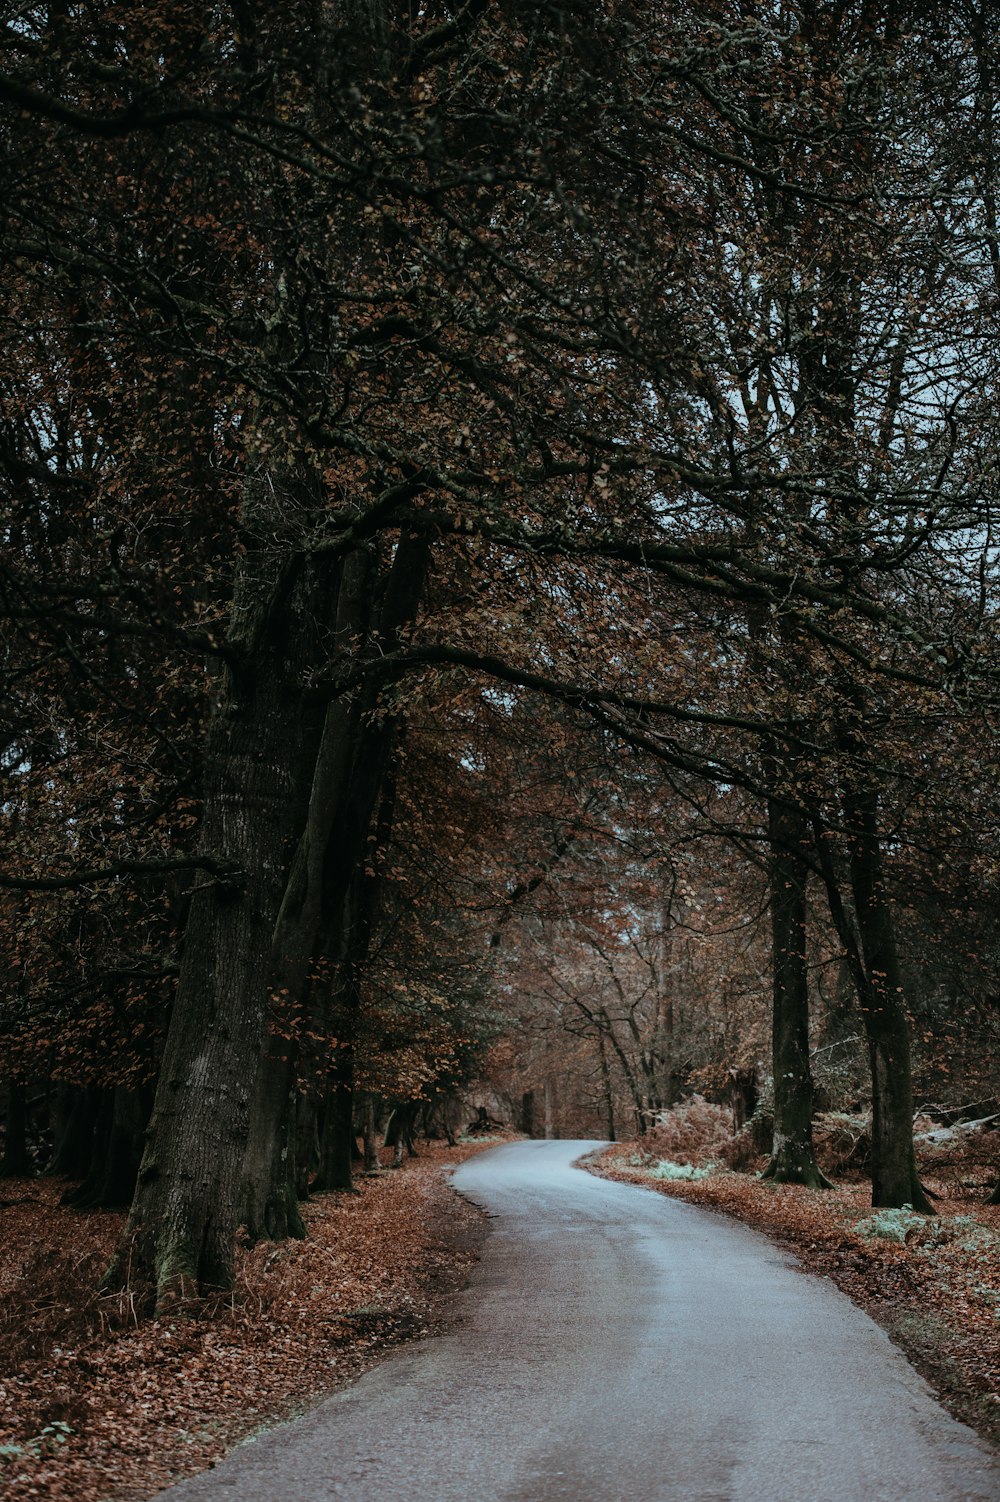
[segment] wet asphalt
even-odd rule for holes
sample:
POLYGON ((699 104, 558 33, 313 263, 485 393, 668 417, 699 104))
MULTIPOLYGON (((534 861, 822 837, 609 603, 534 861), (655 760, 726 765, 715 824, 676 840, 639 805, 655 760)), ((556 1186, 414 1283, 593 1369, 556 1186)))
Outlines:
POLYGON ((644 1190, 599 1179, 571 1165, 596 1142, 527 1142, 503 1146, 469 1160, 454 1173, 455 1186, 494 1217, 481 1261, 456 1306, 457 1322, 448 1333, 408 1347, 308 1414, 241 1447, 215 1469, 160 1494, 171 1502, 641 1502, 1000 1502, 998 1456, 947 1414, 881 1329, 827 1282, 800 1271, 793 1258, 765 1238, 725 1218, 644 1190))

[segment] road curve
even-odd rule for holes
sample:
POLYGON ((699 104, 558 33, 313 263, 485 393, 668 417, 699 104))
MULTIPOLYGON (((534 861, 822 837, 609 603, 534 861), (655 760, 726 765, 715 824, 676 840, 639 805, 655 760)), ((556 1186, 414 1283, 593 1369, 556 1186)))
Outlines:
POLYGON ((460 1303, 461 1320, 449 1334, 407 1348, 305 1416, 238 1450, 215 1470, 168 1490, 169 1502, 600 1502, 998 1502, 1000 1476, 995 1456, 935 1402, 928 1387, 874 1324, 831 1285, 797 1270, 794 1260, 765 1238, 712 1213, 637 1188, 600 1180, 570 1165, 595 1142, 527 1142, 507 1145, 471 1159, 454 1174, 456 1187, 496 1217, 480 1264, 460 1303))

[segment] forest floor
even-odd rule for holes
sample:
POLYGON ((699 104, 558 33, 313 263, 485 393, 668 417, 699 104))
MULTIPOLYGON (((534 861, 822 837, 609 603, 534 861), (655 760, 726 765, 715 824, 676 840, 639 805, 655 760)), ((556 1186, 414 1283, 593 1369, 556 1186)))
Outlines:
POLYGON ((845 1149, 844 1117, 817 1132, 818 1157, 837 1185, 829 1191, 790 1185, 772 1185, 756 1177, 766 1158, 749 1158, 737 1172, 718 1161, 728 1127, 728 1113, 702 1102, 668 1114, 664 1127, 645 1139, 617 1145, 587 1162, 591 1171, 619 1181, 641 1185, 738 1218, 788 1248, 808 1271, 826 1276, 883 1327, 925 1377, 951 1412, 995 1444, 1000 1444, 1000 1207, 984 1204, 999 1171, 1000 1133, 994 1129, 945 1136, 938 1142, 918 1142, 918 1160, 924 1184, 937 1196, 935 1217, 925 1218, 908 1211, 872 1211, 870 1180, 838 1161, 845 1149))
MULTIPOLYGON (((498 1138, 449 1148, 429 1143, 400 1171, 359 1179, 357 1195, 320 1195, 304 1207, 309 1239, 240 1250, 236 1291, 166 1321, 137 1321, 126 1299, 99 1294, 98 1284, 125 1217, 111 1213, 82 1214, 58 1204, 63 1185, 48 1179, 0 1181, 0 1493, 11 1502, 138 1502, 182 1477, 210 1467, 235 1445, 347 1384, 401 1343, 447 1327, 451 1294, 465 1283, 484 1233, 484 1218, 447 1186, 446 1171, 498 1138)), ((1000 1442, 1000 1209, 983 1203, 996 1174, 1000 1134, 990 1129, 921 1145, 921 1171, 937 1200, 938 1215, 929 1220, 904 1212, 871 1212, 869 1183, 849 1163, 852 1125, 841 1120, 818 1134, 821 1162, 838 1184, 830 1192, 766 1184, 755 1176, 765 1159, 744 1157, 737 1173, 721 1161, 734 1156, 727 1112, 694 1099, 642 1141, 618 1144, 587 1164, 604 1176, 649 1187, 737 1217, 788 1247, 808 1270, 827 1276, 886 1328, 954 1413, 995 1443, 1000 1442)))
POLYGON ((303 1207, 308 1239, 241 1250, 234 1294, 193 1305, 183 1318, 137 1322, 127 1301, 97 1291, 125 1216, 109 1213, 81 1213, 58 1205, 64 1184, 45 1179, 0 1181, 0 1494, 10 1502, 42 1498, 57 1502, 137 1502, 184 1476, 213 1466, 231 1447, 277 1421, 288 1418, 355 1378, 402 1342, 422 1337, 448 1325, 450 1295, 465 1282, 484 1232, 484 1217, 448 1187, 445 1172, 491 1142, 479 1141, 448 1147, 428 1143, 400 1170, 358 1180, 358 1193, 319 1195, 303 1207))

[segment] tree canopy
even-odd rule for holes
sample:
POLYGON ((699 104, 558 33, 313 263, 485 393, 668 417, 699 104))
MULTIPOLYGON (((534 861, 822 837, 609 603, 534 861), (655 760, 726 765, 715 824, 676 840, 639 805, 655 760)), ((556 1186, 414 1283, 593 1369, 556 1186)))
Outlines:
POLYGON ((62 1089, 58 1137, 89 1090, 92 1192, 132 1200, 129 1228, 109 1278, 149 1283, 160 1301, 230 1280, 233 1234, 294 1235, 307 1184, 348 1187, 355 1100, 429 1104, 499 1058, 514 1095, 561 1049, 596 1080, 593 1111, 645 1120, 684 1088, 749 1067, 770 998, 775 1176, 814 1184, 812 1039, 824 976, 855 996, 870 1080, 874 1203, 929 1208, 913 1163, 911 1021, 974 1003, 986 1037, 994 992, 997 390, 996 21, 985 3, 934 14, 899 1, 387 5, 378 0, 128 6, 88 0, 12 11, 0 36, 4 372, 0 376, 4 726, 3 1025, 9 1094, 51 1080, 62 1089))

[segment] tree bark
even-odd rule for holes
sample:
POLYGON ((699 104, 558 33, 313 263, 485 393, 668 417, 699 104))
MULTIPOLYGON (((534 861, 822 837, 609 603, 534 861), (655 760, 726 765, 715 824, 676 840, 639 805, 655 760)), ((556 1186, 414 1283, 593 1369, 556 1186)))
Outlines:
POLYGON ((851 854, 851 883, 864 961, 859 997, 868 1046, 872 1080, 872 1202, 874 1206, 896 1207, 907 1205, 928 1215, 935 1212, 917 1174, 913 1137, 913 1097, 909 1031, 892 914, 885 891, 881 843, 878 828, 876 794, 868 789, 851 801, 855 833, 851 854))
POLYGON ((293 1038, 271 1032, 262 1061, 250 1116, 248 1139, 243 1159, 239 1219, 251 1241, 305 1237, 305 1228, 299 1209, 296 1151, 296 1112, 298 1097, 297 1048, 293 1038))
POLYGON ((551 1074, 546 1074, 544 1082, 543 1100, 544 1104, 544 1136, 546 1140, 557 1139, 559 1135, 558 1114, 558 1095, 556 1078, 551 1074))
POLYGON ((313 1191, 351 1191, 353 1186, 354 1124, 353 1056, 350 1045, 338 1047, 336 1060, 330 1076, 330 1084, 325 1100, 320 1145, 320 1160, 317 1176, 312 1186, 313 1191))
POLYGON ((816 822, 817 847, 832 917, 842 942, 857 995, 867 1042, 872 1082, 872 1202, 876 1207, 910 1207, 929 1214, 934 1212, 917 1174, 913 1138, 913 1100, 909 1033, 891 911, 885 893, 875 791, 870 788, 845 798, 845 817, 852 832, 846 897, 823 828, 816 822))
MULTIPOLYGON (((332 832, 346 791, 360 726, 359 694, 345 695, 327 708, 318 742, 306 759, 312 769, 304 823, 275 924, 270 966, 278 1013, 262 1057, 242 1173, 240 1216, 252 1241, 305 1234, 299 1213, 294 1142, 298 1081, 298 1048, 289 1025, 281 1037, 282 1013, 287 1024, 305 1003, 304 993, 323 912, 325 863, 332 832)), ((369 627, 374 564, 368 549, 357 549, 345 559, 337 584, 333 650, 346 654, 369 627)))
POLYGON ((362 1116, 363 1124, 364 1170, 366 1174, 377 1174, 381 1167, 374 1093, 368 1091, 364 1095, 362 1116))
MULTIPOLYGON (((394 715, 376 716, 374 691, 361 690, 335 699, 327 709, 315 764, 307 814, 276 924, 272 963, 275 990, 304 1008, 308 970, 320 946, 327 963, 356 970, 363 966, 368 949, 371 914, 362 914, 350 897, 356 871, 363 859, 372 821, 383 793, 398 724, 394 715)), ((295 1158, 293 1146, 296 1064, 295 1048, 278 1040, 265 1053, 244 1164, 241 1203, 249 1233, 256 1238, 296 1234, 301 1223, 296 1207, 295 1158)), ((414 619, 429 561, 429 549, 421 538, 404 536, 397 546, 391 566, 379 582, 373 552, 363 547, 348 555, 338 584, 333 653, 346 659, 366 639, 381 652, 394 649, 414 619), (375 594, 382 595, 379 609, 372 608, 375 594)), ((343 1153, 324 1132, 317 1186, 350 1188, 349 1167, 345 1182, 343 1153)), ((331 987, 331 994, 358 989, 356 981, 331 987)), ((327 1110, 332 1127, 343 1115, 327 1110)), ((319 1018, 321 1031, 331 1019, 319 1018)))
POLYGON ((596 1020, 601 1035, 611 1046, 618 1060, 632 1100, 637 1137, 645 1135, 649 1125, 649 1118, 645 1110, 645 1104, 632 1064, 615 1031, 612 1020, 605 1007, 601 1007, 598 1011, 586 1014, 596 1020))
POLYGON ((602 1089, 604 1100, 607 1136, 609 1141, 613 1142, 617 1140, 615 1127, 614 1104, 612 1080, 607 1053, 606 1041, 603 1033, 599 1031, 597 1037, 602 1085, 602 1089))
POLYGON ((229 641, 246 669, 226 668, 208 732, 202 849, 233 866, 235 883, 205 882, 194 890, 185 934, 178 988, 131 1214, 107 1277, 108 1286, 152 1286, 160 1308, 209 1288, 229 1288, 233 1278, 233 1244, 250 1110, 268 1019, 271 939, 287 875, 295 810, 295 726, 299 723, 302 677, 316 604, 314 571, 300 568, 298 580, 272 556, 268 539, 247 552, 235 585, 229 641))
POLYGON ((533 1089, 523 1092, 521 1102, 521 1130, 530 1138, 534 1138, 536 1134, 535 1123, 535 1093, 533 1089))
POLYGON ((30 1173, 30 1162, 27 1143, 27 1093, 25 1085, 19 1081, 12 1080, 8 1082, 5 1125, 4 1153, 0 1171, 5 1177, 24 1177, 30 1173))
POLYGON ((768 809, 768 827, 771 852, 770 885, 773 1002, 772 1041, 774 1116, 772 1155, 761 1177, 776 1182, 793 1182, 815 1188, 831 1187, 816 1162, 812 1136, 813 1091, 808 1042, 809 1004, 806 959, 806 872, 800 852, 805 823, 795 808, 771 798, 768 809))
POLYGON ((294 1130, 296 1191, 299 1203, 309 1197, 311 1184, 318 1170, 320 1159, 319 1130, 319 1115, 315 1093, 303 1091, 297 1095, 294 1130))
POLYGON ((405 1155, 417 1157, 413 1139, 413 1132, 419 1103, 415 1101, 408 1101, 399 1104, 394 1109, 386 1126, 384 1145, 393 1149, 393 1168, 401 1167, 405 1155))

